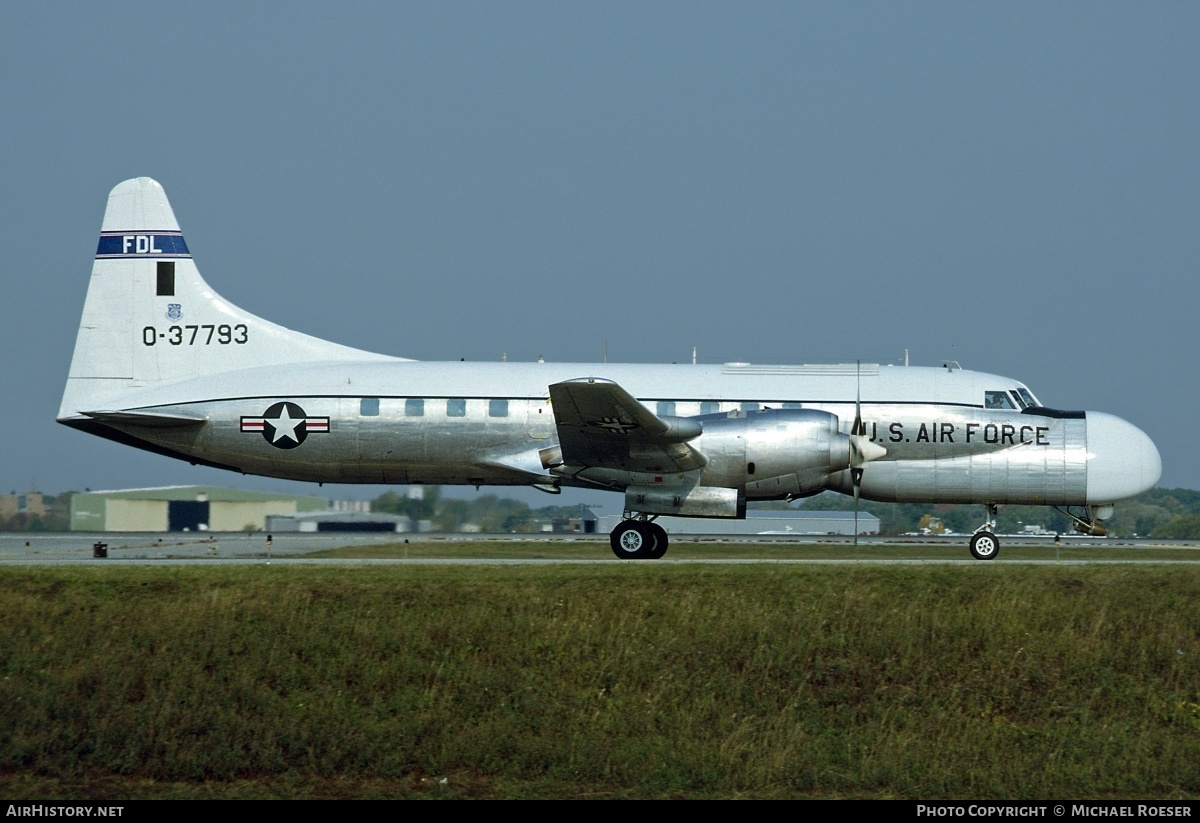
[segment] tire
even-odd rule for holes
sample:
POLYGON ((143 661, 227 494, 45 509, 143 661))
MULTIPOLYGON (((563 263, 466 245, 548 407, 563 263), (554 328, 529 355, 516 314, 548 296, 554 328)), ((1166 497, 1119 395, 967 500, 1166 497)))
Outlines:
POLYGON ((650 524, 641 521, 627 520, 618 525, 610 534, 610 545, 615 555, 621 559, 649 559, 656 548, 657 542, 654 531, 650 528, 650 524))
POLYGON ((998 553, 999 547, 999 541, 993 533, 985 531, 974 534, 970 541, 970 551, 973 557, 978 560, 990 560, 995 558, 998 553))
POLYGON ((647 525, 653 533, 655 540, 655 546, 648 556, 651 559, 659 559, 663 557, 667 551, 669 543, 669 538, 664 528, 655 523, 647 523, 647 525))

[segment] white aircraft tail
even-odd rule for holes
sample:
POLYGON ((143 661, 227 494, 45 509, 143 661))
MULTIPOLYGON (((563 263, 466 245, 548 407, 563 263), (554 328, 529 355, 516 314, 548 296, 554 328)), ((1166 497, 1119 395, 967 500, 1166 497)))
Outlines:
POLYGON ((157 383, 181 380, 248 367, 326 360, 367 361, 399 359, 350 348, 299 333, 264 320, 225 301, 200 277, 162 186, 148 177, 122 181, 110 192, 67 383, 59 413, 60 419, 109 408, 108 400, 157 383))

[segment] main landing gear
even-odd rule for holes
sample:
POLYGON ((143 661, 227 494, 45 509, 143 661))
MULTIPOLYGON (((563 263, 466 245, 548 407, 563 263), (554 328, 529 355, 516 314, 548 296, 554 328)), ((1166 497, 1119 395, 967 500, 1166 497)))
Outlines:
POLYGON ((667 550, 669 541, 665 529, 655 523, 645 519, 632 519, 621 522, 610 534, 610 542, 614 554, 620 559, 658 559, 664 556, 667 550))
POLYGON ((990 560, 995 558, 999 549, 999 542, 995 534, 995 523, 998 507, 994 504, 987 504, 987 522, 976 530, 970 541, 970 551, 973 557, 979 560, 990 560))

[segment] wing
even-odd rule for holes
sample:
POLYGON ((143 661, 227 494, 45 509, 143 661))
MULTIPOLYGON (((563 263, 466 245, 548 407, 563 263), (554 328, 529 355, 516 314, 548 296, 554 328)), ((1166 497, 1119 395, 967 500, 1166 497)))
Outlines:
POLYGON ((598 378, 582 378, 550 385, 549 390, 564 464, 573 467, 593 467, 638 472, 688 472, 702 468, 708 461, 705 455, 686 443, 703 433, 700 423, 689 418, 657 417, 616 383, 598 378))

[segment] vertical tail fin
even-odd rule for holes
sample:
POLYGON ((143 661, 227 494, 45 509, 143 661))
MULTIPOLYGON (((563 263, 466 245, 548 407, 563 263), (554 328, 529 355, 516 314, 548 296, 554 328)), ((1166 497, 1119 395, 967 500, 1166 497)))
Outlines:
POLYGON ((200 276, 162 186, 148 177, 122 181, 110 192, 59 419, 74 417, 83 412, 107 408, 106 400, 158 382, 173 381, 249 367, 326 360, 355 361, 396 359, 331 343, 270 323, 223 300, 200 276))

